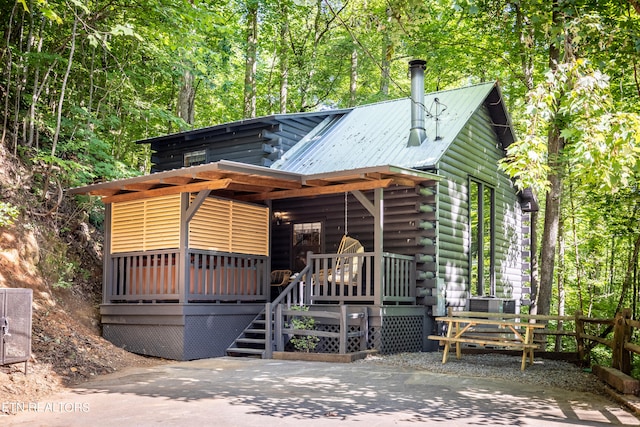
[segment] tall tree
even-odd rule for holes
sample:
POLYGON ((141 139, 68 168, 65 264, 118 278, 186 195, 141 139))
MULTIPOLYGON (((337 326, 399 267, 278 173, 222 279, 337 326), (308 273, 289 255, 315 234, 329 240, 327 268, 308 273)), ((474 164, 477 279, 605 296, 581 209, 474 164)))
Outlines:
POLYGON ((258 36, 258 11, 259 5, 258 0, 246 0, 246 43, 245 66, 244 93, 244 118, 252 118, 256 116, 256 82, 257 60, 258 36))

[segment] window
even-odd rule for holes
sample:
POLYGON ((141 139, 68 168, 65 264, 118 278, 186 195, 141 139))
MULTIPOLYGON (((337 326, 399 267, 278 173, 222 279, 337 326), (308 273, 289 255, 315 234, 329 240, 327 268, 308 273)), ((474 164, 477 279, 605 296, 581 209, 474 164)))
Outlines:
POLYGON ((306 256, 308 251, 312 251, 314 253, 322 253, 322 243, 321 239, 322 233, 322 222, 310 222, 308 223, 297 223, 293 224, 293 251, 292 251, 294 259, 293 265, 296 272, 301 271, 306 265, 306 256))
POLYGON ((184 154, 184 166, 186 167, 198 165, 206 163, 206 150, 200 150, 196 151, 189 152, 184 154))
POLYGON ((470 241, 470 286, 471 294, 475 296, 495 296, 495 279, 494 222, 495 211, 494 206, 494 189, 480 181, 470 180, 469 185, 470 241))

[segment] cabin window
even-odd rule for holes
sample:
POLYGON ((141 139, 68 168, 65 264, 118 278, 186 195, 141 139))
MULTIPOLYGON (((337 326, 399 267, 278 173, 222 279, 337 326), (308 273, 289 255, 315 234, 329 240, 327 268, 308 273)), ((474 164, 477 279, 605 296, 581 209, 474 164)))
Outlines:
POLYGON ((495 296, 495 281, 494 220, 495 214, 494 189, 488 185, 478 181, 470 180, 469 187, 470 234, 470 288, 472 296, 495 296))
POLYGON ((206 163, 206 150, 200 150, 196 151, 188 152, 184 154, 184 166, 186 167, 198 165, 206 163))
POLYGON ((294 258, 293 261, 294 271, 299 272, 306 266, 306 256, 308 251, 315 253, 322 253, 322 222, 307 222, 303 223, 293 223, 293 248, 292 253, 294 258))

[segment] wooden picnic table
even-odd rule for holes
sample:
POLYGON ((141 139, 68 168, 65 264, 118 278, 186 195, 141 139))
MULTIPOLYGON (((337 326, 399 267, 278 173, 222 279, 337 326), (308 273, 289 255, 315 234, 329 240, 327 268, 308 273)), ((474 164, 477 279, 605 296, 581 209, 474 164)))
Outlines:
POLYGON ((492 318, 445 316, 447 317, 437 317, 436 321, 447 323, 447 336, 428 336, 429 339, 445 342, 442 364, 446 363, 449 353, 450 345, 455 343, 457 359, 461 359, 461 344, 465 343, 518 349, 523 351, 522 358, 521 370, 525 370, 527 357, 532 365, 534 358, 534 350, 540 346, 533 343, 534 329, 544 328, 545 324, 522 322, 512 319, 500 319, 492 318), (513 333, 513 338, 507 338, 494 334, 494 336, 480 336, 471 334, 487 332, 477 328, 491 326, 513 333))

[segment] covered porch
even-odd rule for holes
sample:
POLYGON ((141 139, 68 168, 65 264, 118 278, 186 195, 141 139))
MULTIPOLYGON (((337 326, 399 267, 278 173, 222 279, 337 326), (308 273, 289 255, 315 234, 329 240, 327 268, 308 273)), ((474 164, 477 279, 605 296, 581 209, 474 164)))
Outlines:
MULTIPOLYGON (((132 352, 182 360, 224 355, 235 340, 263 313, 270 313, 277 304, 316 306, 358 305, 371 307, 372 325, 380 324, 383 313, 391 311, 405 312, 416 303, 416 266, 414 256, 385 252, 383 239, 384 219, 384 189, 395 186, 412 188, 439 177, 427 173, 389 166, 307 176, 225 161, 75 189, 69 191, 101 196, 106 206, 103 296, 101 308, 104 337, 132 352), (310 198, 347 192, 357 198, 373 218, 372 245, 359 253, 342 256, 358 262, 358 274, 348 277, 338 275, 322 277, 319 273, 336 267, 336 253, 308 253, 306 268, 290 281, 284 292, 272 300, 270 279, 273 212, 271 202, 288 198, 310 198)), ((265 350, 272 347, 271 322, 265 322, 265 350)))

